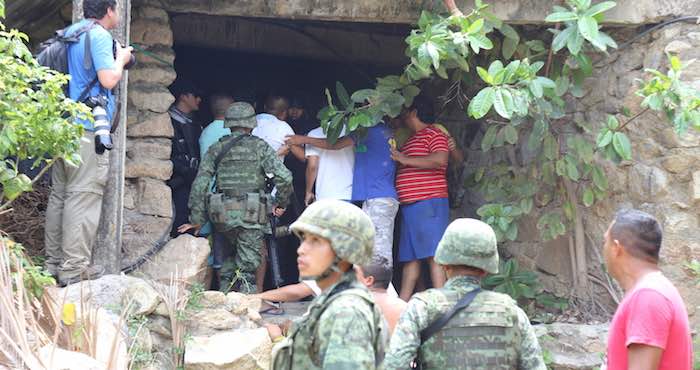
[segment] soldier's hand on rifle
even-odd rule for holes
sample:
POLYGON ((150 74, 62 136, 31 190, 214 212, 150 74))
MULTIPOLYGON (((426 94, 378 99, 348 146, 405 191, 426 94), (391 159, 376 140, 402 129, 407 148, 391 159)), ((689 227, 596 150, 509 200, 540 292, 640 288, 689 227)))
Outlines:
POLYGON ((277 217, 281 217, 287 209, 280 207, 274 207, 273 211, 273 215, 277 217))
POLYGON ((200 229, 201 229, 201 225, 195 225, 187 223, 182 225, 178 227, 178 232, 181 233, 185 233, 189 231, 190 230, 194 230, 194 235, 199 235, 200 229))
POLYGON ((308 206, 315 201, 315 197, 314 193, 308 192, 310 193, 306 193, 305 198, 305 205, 308 206))

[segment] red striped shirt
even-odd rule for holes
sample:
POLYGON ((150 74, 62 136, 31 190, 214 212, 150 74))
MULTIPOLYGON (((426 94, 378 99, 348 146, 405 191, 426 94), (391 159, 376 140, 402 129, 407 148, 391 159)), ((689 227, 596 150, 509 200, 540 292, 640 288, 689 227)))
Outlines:
MULTIPOLYGON (((448 198, 448 191, 446 175, 446 166, 432 169, 424 169, 404 166, 400 166, 397 173, 396 184, 396 188, 400 203, 404 204, 422 200, 437 198, 448 198)), ((402 147, 402 153, 411 157, 419 157, 438 152, 449 152, 447 136, 440 130, 431 126, 429 126, 412 135, 402 147)))

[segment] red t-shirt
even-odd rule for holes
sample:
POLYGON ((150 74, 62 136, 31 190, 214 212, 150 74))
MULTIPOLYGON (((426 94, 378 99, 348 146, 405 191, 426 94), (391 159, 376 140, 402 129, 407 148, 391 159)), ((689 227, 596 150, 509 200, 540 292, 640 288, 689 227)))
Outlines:
MULTIPOLYGON (((396 188, 400 203, 404 204, 422 200, 437 198, 448 198, 448 192, 446 174, 446 166, 432 169, 424 169, 404 166, 400 166, 397 173, 396 184, 396 188)), ((448 152, 448 138, 443 132, 436 128, 429 126, 413 134, 402 147, 402 153, 411 157, 419 157, 438 152, 448 152)))
POLYGON ((645 275, 624 298, 620 304, 612 320, 609 333, 607 353, 607 370, 628 370, 627 347, 632 344, 642 344, 657 347, 664 350, 660 362, 659 370, 692 370, 692 346, 687 312, 682 299, 677 290, 669 280, 658 271, 645 275))

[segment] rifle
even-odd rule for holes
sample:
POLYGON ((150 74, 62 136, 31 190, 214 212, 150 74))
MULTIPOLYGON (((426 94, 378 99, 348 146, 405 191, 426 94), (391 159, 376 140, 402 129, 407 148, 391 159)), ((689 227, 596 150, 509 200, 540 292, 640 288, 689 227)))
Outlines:
POLYGON ((272 276, 273 282, 276 288, 279 288, 283 281, 282 280, 281 276, 278 245, 276 235, 277 222, 277 218, 274 214, 270 214, 269 218, 271 229, 271 233, 268 240, 269 255, 271 268, 272 268, 272 276))

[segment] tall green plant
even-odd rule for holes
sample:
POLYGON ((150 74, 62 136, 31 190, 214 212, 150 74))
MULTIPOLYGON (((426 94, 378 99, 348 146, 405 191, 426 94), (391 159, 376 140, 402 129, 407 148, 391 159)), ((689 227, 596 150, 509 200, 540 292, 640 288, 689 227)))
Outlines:
MULTIPOLYGON (((59 157, 70 163, 78 163, 82 126, 73 123, 76 117, 91 117, 88 109, 83 104, 77 103, 65 97, 62 87, 68 82, 69 77, 39 65, 27 47, 28 38, 25 34, 13 29, 8 31, 0 22, 0 159, 0 183, 2 190, 0 197, 0 211, 9 207, 10 203, 22 193, 32 189, 32 185, 59 157), (34 180, 18 172, 18 163, 23 160, 31 160, 34 167, 44 165, 43 170, 34 180)), ((0 18, 4 18, 4 0, 0 0, 0 18)))

